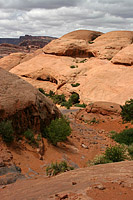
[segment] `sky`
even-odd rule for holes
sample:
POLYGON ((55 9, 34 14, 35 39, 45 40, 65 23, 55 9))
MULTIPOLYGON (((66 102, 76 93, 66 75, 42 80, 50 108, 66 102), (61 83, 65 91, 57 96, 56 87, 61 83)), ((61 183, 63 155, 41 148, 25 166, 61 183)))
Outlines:
POLYGON ((128 30, 133 31, 133 0, 0 0, 0 37, 18 37, 26 34, 39 36, 50 36, 59 37, 69 32, 76 30, 82 30, 80 29, 100 31, 105 33, 110 31, 119 30, 128 30))

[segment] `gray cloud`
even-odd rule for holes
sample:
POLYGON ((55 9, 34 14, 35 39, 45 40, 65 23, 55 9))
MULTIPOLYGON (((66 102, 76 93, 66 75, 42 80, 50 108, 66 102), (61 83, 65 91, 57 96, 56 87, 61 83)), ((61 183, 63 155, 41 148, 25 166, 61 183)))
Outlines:
POLYGON ((8 8, 24 10, 35 8, 41 8, 50 9, 54 9, 62 7, 68 7, 75 6, 81 1, 79 0, 70 0, 72 1, 64 0, 7 0, 6 4, 4 0, 0 0, 0 4, 1 8, 8 8))
POLYGON ((80 29, 95 30, 105 32, 116 30, 133 30, 133 11, 132 13, 133 1, 131 0, 70 0, 72 1, 66 0, 7 0, 5 4, 5 0, 0 0, 0 37, 18 37, 21 35, 29 34, 34 35, 46 35, 55 36, 59 37, 66 33, 71 31, 80 29))

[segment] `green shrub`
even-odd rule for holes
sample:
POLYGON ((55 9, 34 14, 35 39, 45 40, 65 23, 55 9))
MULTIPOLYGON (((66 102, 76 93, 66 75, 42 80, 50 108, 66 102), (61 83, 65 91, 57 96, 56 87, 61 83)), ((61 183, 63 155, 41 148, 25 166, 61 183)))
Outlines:
POLYGON ((111 161, 114 162, 118 162, 123 161, 127 158, 126 153, 126 148, 124 146, 116 145, 115 146, 111 146, 106 148, 105 154, 104 154, 106 159, 111 161))
POLYGON ((37 139, 37 141, 41 141, 42 138, 40 134, 38 134, 37 139))
POLYGON ((56 146, 58 142, 61 142, 66 140, 67 138, 67 136, 69 136, 71 132, 71 130, 68 120, 62 117, 62 118, 57 119, 57 118, 54 120, 52 120, 50 125, 44 129, 43 134, 42 132, 43 137, 46 137, 52 144, 56 146))
POLYGON ((42 94, 46 95, 45 91, 41 88, 38 88, 38 89, 42 94))
POLYGON ((131 129, 126 129, 119 133, 118 133, 112 135, 112 139, 113 139, 117 142, 121 144, 123 143, 124 144, 129 145, 133 143, 133 128, 129 128, 131 129))
POLYGON ((61 106, 63 106, 67 108, 67 109, 71 109, 69 108, 73 105, 72 104, 69 100, 67 101, 62 103, 61 106))
POLYGON ((79 83, 75 83, 77 84, 71 84, 72 87, 77 87, 81 84, 79 83))
POLYGON ((119 145, 114 145, 116 146, 111 146, 106 148, 105 153, 101 155, 95 157, 93 161, 90 163, 94 165, 109 163, 116 162, 124 161, 124 160, 129 158, 127 152, 127 148, 125 146, 119 145))
POLYGON ((95 42, 91 41, 88 41, 89 44, 93 44, 95 42))
POLYGON ((133 158, 133 143, 128 146, 128 151, 131 158, 132 160, 133 158))
POLYGON ((52 98, 54 103, 56 104, 60 104, 64 102, 66 102, 66 100, 64 94, 60 95, 54 95, 52 98))
POLYGON ((81 63, 83 63, 87 62, 87 59, 84 59, 79 62, 81 63))
POLYGON ((95 117, 93 119, 89 121, 89 124, 98 124, 99 123, 99 119, 98 121, 95 117))
POLYGON ((123 121, 128 121, 126 122, 133 120, 133 99, 129 99, 131 100, 125 102, 125 105, 121 106, 120 106, 122 110, 121 113, 121 114, 123 121))
POLYGON ((83 103, 83 104, 76 103, 75 106, 78 107, 86 108, 87 105, 83 103))
POLYGON ((12 122, 10 121, 2 121, 0 124, 0 134, 2 137, 3 141, 9 144, 13 142, 14 138, 13 133, 14 133, 12 125, 12 122))
POLYGON ((77 64, 76 66, 74 65, 73 65, 69 67, 73 69, 74 68, 78 68, 77 64))
POLYGON ((69 101, 73 104, 79 103, 79 94, 77 93, 73 93, 70 97, 69 101))
POLYGON ((56 94, 54 92, 50 90, 48 96, 50 97, 52 97, 56 94))
POLYGON ((105 155, 99 155, 95 157, 92 163, 94 165, 102 164, 111 163, 112 161, 106 158, 105 159, 105 155))
POLYGON ((26 139, 30 141, 30 143, 35 143, 35 140, 34 135, 32 130, 28 129, 28 130, 24 132, 24 135, 26 139))
POLYGON ((74 168, 70 166, 69 167, 65 161, 62 161, 62 162, 58 164, 56 161, 56 163, 52 163, 51 165, 46 168, 46 172, 47 176, 54 176, 60 173, 66 172, 67 171, 75 169, 74 168))

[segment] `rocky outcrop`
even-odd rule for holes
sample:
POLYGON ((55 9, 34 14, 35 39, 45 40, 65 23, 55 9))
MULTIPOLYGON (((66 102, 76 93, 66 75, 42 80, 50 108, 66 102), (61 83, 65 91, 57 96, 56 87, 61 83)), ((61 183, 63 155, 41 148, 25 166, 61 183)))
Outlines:
POLYGON ((100 37, 96 38, 94 42, 91 46, 92 51, 94 55, 94 56, 98 57, 102 59, 107 59, 109 60, 113 58, 120 50, 133 43, 133 31, 114 31, 101 35, 100 37))
POLYGON ((117 64, 125 65, 129 66, 133 65, 133 44, 132 44, 128 46, 119 51, 113 58, 111 61, 112 63, 117 64))
POLYGON ((77 92, 80 96, 81 101, 87 104, 90 102, 100 101, 113 102, 120 104, 124 104, 126 100, 132 98, 133 89, 132 82, 132 73, 133 69, 125 66, 117 66, 110 62, 106 60, 101 60, 96 58, 86 59, 85 62, 83 58, 77 58, 75 59, 70 57, 40 54, 26 62, 24 62, 13 68, 9 71, 20 76, 38 88, 43 88, 48 93, 50 89, 55 92, 57 91, 59 94, 64 93, 68 98, 73 92, 77 92), (74 87, 70 84, 75 84, 76 82, 81 84, 77 87, 74 87), (71 68, 71 66, 75 66, 75 68, 71 68))
POLYGON ((26 53, 13 53, 0 59, 0 67, 8 71, 12 69, 14 67, 18 65, 26 55, 26 53))
POLYGON ((84 57, 97 57, 101 59, 106 59, 110 60, 111 59, 123 48, 124 48, 133 42, 133 31, 117 31, 109 32, 105 34, 103 34, 99 32, 81 30, 83 31, 75 31, 65 35, 62 37, 50 43, 43 48, 44 53, 57 55, 60 56, 84 57))
POLYGON ((0 186, 3 185, 5 185, 13 183, 18 179, 20 179, 24 178, 24 175, 21 174, 21 168, 20 168, 15 165, 12 165, 10 166, 1 167, 0 170, 0 186))
POLYGON ((100 102, 100 101, 98 102, 90 103, 86 108, 81 110, 77 113, 76 118, 84 121, 89 121, 91 125, 92 124, 95 124, 100 122, 104 122, 109 119, 111 122, 111 119, 115 119, 120 118, 120 115, 121 109, 119 104, 108 102, 100 102))
POLYGON ((8 71, 10 70, 21 63, 29 60, 39 54, 42 54, 43 53, 41 49, 36 50, 35 52, 31 53, 24 53, 20 52, 16 53, 11 53, 10 55, 4 56, 4 57, 0 59, 0 67, 8 71))
POLYGON ((3 43, 5 44, 0 44, 0 58, 1 58, 8 55, 12 53, 23 52, 25 52, 25 48, 24 47, 16 46, 18 45, 9 44, 3 43))
POLYGON ((51 54, 60 56, 64 56, 81 57, 94 57, 93 53, 88 49, 89 43, 87 43, 93 41, 93 40, 103 34, 100 32, 84 30, 80 30, 78 31, 74 31, 65 35, 62 37, 58 39, 53 41, 47 45, 43 48, 44 53, 49 54, 51 54))
POLYGON ((85 109, 87 113, 97 113, 103 115, 112 115, 110 114, 116 115, 120 115, 121 109, 119 104, 107 102, 95 102, 90 104, 85 108, 85 109))
POLYGON ((37 131, 40 131, 42 125, 44 127, 49 124, 51 120, 56 118, 60 116, 60 112, 59 111, 53 103, 36 89, 31 85, 22 79, 13 74, 10 73, 0 68, 0 78, 1 76, 0 83, 0 121, 7 119, 11 120, 14 128, 16 132, 20 133, 28 129, 29 128, 33 129, 37 131))
POLYGON ((132 187, 133 187, 132 183, 133 179, 132 177, 133 165, 133 161, 124 161, 126 162, 113 163, 96 166, 88 167, 83 169, 79 169, 72 171, 66 172, 62 174, 55 177, 51 178, 44 179, 40 178, 33 180, 22 180, 11 185, 1 190, 1 196, 2 200, 11 199, 9 200, 17 199, 21 200, 26 199, 37 199, 35 200, 43 199, 50 200, 48 199, 57 200, 67 199, 70 200, 80 199, 85 200, 97 200, 101 199, 106 200, 110 197, 110 199, 114 199, 118 200, 125 199, 132 199, 133 192, 132 187), (41 186, 45 185, 45 187, 41 186), (12 191, 13 188, 13 193, 12 191))
POLYGON ((80 40, 84 40, 88 42, 90 42, 94 40, 98 37, 103 34, 103 33, 95 31, 87 30, 75 30, 77 31, 73 31, 69 33, 68 33, 61 37, 61 39, 73 39, 80 40))

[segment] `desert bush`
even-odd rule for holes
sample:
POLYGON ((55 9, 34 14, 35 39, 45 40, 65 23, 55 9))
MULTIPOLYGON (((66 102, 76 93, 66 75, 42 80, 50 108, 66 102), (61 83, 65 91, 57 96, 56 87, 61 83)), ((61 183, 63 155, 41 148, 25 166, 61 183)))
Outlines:
POLYGON ((124 161, 127 157, 126 153, 126 149, 125 146, 120 145, 117 145, 113 146, 107 147, 104 156, 105 154, 105 158, 113 162, 117 162, 124 161))
POLYGON ((78 107, 86 108, 87 105, 83 103, 83 104, 76 103, 75 106, 78 107))
POLYGON ((77 93, 73 93, 70 97, 69 101, 73 104, 79 103, 79 94, 77 93))
POLYGON ((54 95, 52 98, 54 103, 56 104, 60 104, 64 102, 66 102, 65 95, 63 94, 61 95, 54 95))
POLYGON ((81 63, 83 63, 87 62, 87 59, 84 59, 79 62, 81 63))
POLYGON ((70 166, 68 166, 68 164, 64 161, 60 162, 62 163, 59 163, 55 162, 57 163, 52 163, 51 165, 46 168, 46 172, 47 176, 54 176, 60 173, 66 172, 67 171, 75 169, 74 168, 70 166))
POLYGON ((121 113, 121 114, 123 121, 128 121, 126 122, 133 120, 133 99, 129 99, 131 100, 125 102, 125 105, 121 106, 120 106, 122 110, 121 113))
POLYGON ((91 41, 88 41, 89 44, 93 44, 95 42, 91 41))
POLYGON ((71 109, 69 108, 73 105, 72 104, 69 100, 67 101, 62 103, 61 106, 63 106, 67 108, 67 109, 71 109))
POLYGON ((133 143, 128 146, 128 151, 131 158, 132 160, 133 158, 133 143))
POLYGON ((79 83, 75 83, 77 84, 71 84, 72 87, 77 87, 81 84, 79 83))
POLYGON ((0 124, 0 134, 2 137, 3 141, 9 144, 13 142, 14 138, 13 132, 14 133, 12 125, 12 122, 10 121, 2 121, 0 124))
POLYGON ((78 68, 77 64, 76 66, 74 65, 73 65, 69 67, 73 69, 74 68, 78 68))
POLYGON ((65 118, 64 117, 57 119, 57 118, 54 120, 52 120, 50 125, 44 129, 43 134, 42 132, 42 136, 47 138, 52 144, 56 146, 58 142, 61 142, 66 140, 67 138, 67 136, 69 136, 71 132, 71 127, 70 129, 69 121, 65 118))
POLYGON ((24 132, 24 135, 26 139, 30 141, 30 143, 35 143, 35 140, 33 132, 31 129, 28 129, 28 130, 24 132))
POLYGON ((99 119, 98 121, 95 117, 93 119, 89 121, 89 124, 98 124, 99 123, 99 119))
POLYGON ((38 89, 42 94, 46 95, 45 90, 44 92, 43 88, 38 88, 38 89))
POLYGON ((106 158, 105 155, 97 155, 92 162, 93 165, 104 164, 109 163, 113 162, 112 161, 106 158))
POLYGON ((111 146, 106 148, 105 153, 101 155, 95 157, 94 160, 90 163, 94 165, 109 163, 116 162, 125 161, 123 160, 130 158, 128 157, 127 148, 125 146, 121 145, 114 145, 116 146, 111 146))
POLYGON ((121 144, 123 143, 124 144, 129 145, 133 143, 133 128, 129 128, 131 129, 126 129, 119 133, 116 133, 112 135, 112 139, 113 139, 117 142, 121 144))

